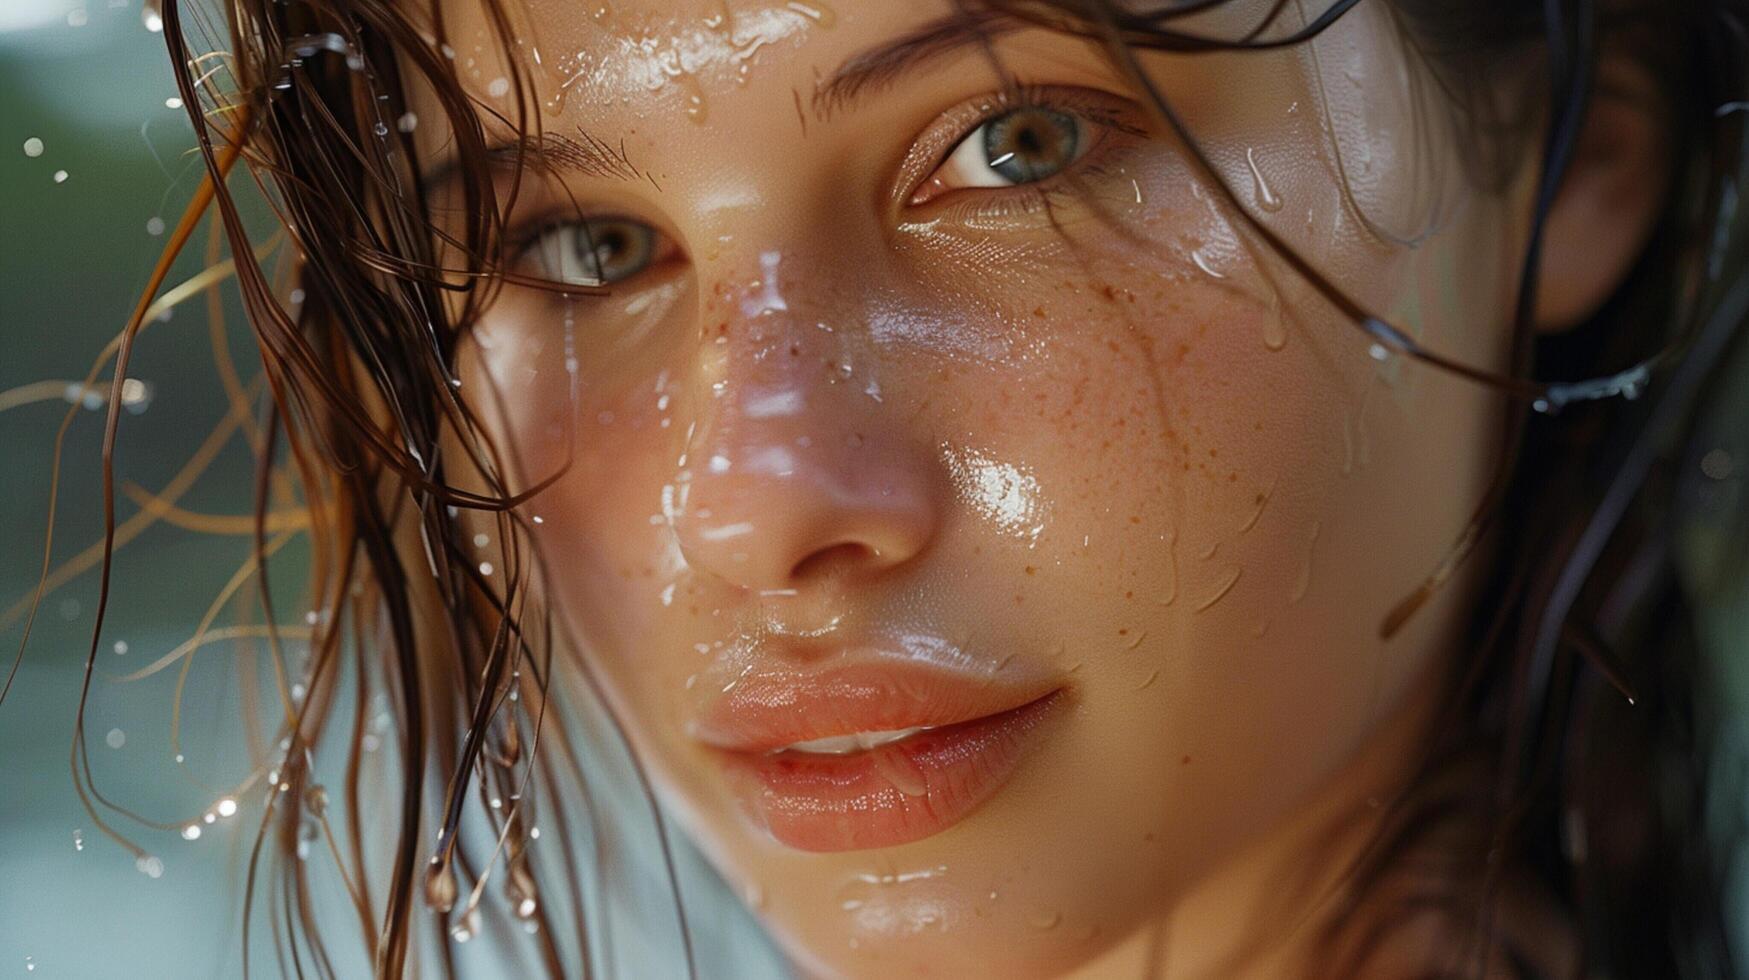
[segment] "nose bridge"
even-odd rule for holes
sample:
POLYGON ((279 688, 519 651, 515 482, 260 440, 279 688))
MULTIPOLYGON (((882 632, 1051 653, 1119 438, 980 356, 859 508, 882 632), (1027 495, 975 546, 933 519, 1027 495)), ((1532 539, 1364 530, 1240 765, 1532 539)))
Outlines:
POLYGON ((707 291, 702 303, 694 419, 685 450, 687 491, 673 523, 690 563, 741 585, 766 590, 798 589, 817 572, 873 571, 909 560, 932 535, 936 518, 932 466, 926 446, 886 409, 875 364, 857 324, 854 293, 817 280, 806 290, 796 288, 780 251, 769 249, 752 253, 739 277, 730 276, 707 291))

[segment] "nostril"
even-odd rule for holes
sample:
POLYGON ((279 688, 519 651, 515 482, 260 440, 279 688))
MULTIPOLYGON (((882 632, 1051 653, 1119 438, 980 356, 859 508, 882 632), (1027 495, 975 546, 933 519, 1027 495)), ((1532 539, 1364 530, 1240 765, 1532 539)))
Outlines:
POLYGON ((830 577, 860 566, 875 563, 880 557, 879 551, 867 545, 856 542, 842 542, 812 551, 791 569, 790 577, 795 583, 830 577))

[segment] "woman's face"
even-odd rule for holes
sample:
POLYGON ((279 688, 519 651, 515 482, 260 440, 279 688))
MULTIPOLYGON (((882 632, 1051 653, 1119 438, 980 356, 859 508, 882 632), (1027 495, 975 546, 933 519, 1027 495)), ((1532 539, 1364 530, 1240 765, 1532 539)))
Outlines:
MULTIPOLYGON (((1448 589, 1392 639, 1380 639, 1383 617, 1433 570, 1464 524, 1488 475, 1496 415, 1474 388, 1384 354, 1276 257, 1092 44, 995 22, 986 45, 949 27, 933 42, 890 49, 951 12, 947 0, 529 3, 509 8, 542 137, 514 206, 524 275, 613 280, 602 297, 507 287, 464 349, 462 385, 527 486, 573 463, 523 509, 546 565, 545 590, 671 809, 792 954, 823 972, 959 976, 967 966, 1044 973, 1082 962, 1173 906, 1320 800, 1366 798, 1368 746, 1400 744, 1436 688, 1462 589, 1448 589)), ((1362 5, 1315 44, 1269 54, 1142 60, 1246 209, 1370 310, 1459 361, 1500 364, 1517 231, 1510 200, 1475 189, 1455 162, 1448 117, 1380 5, 1362 5)), ((513 115, 515 94, 477 3, 454 3, 450 26, 457 68, 484 104, 513 115)), ((1199 26, 1231 32, 1274 4, 1238 2, 1199 26)), ((415 131, 432 160, 452 152, 438 125, 415 131)))

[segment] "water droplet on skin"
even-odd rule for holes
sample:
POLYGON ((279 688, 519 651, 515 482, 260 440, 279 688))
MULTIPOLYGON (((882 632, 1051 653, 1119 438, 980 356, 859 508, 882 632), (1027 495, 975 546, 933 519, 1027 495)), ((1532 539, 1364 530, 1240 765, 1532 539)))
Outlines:
POLYGON ((183 107, 183 100, 179 97, 173 96, 165 99, 165 105, 167 109, 178 110, 183 107))
POLYGON ((754 881, 746 884, 744 895, 745 903, 754 910, 764 909, 766 902, 766 892, 758 882, 754 881))
POLYGON ((83 852, 85 844, 82 829, 75 829, 72 833, 72 838, 74 846, 76 852, 83 852))
POLYGON ((141 873, 152 879, 156 879, 162 876, 164 869, 162 861, 153 855, 142 854, 136 860, 136 869, 141 873))
POLYGON ((927 785, 923 774, 911 760, 899 752, 873 752, 873 760, 877 771, 886 778, 904 795, 915 797, 924 797, 927 793, 927 785))
POLYGON ((25 140, 23 144, 23 151, 27 157, 35 158, 39 157, 43 154, 45 147, 43 140, 36 137, 32 137, 25 140))
POLYGON ((1035 929, 1043 931, 1055 928, 1061 921, 1061 913, 1054 910, 1036 910, 1028 915, 1028 922, 1035 929))
POLYGON ((237 812, 238 806, 235 800, 230 798, 223 798, 217 803, 216 808, 218 815, 222 817, 229 817, 233 815, 237 812))
POLYGON ((510 90, 510 83, 508 79, 503 77, 492 79, 488 86, 488 94, 494 98, 502 98, 508 94, 510 90))
POLYGON ((58 184, 66 182, 69 178, 69 173, 65 170, 57 170, 53 175, 54 182, 58 184))
POLYGON ((1353 424, 1351 416, 1345 411, 1342 420, 1342 431, 1344 452, 1341 473, 1344 477, 1351 475, 1354 469, 1355 455, 1353 424))
POLYGON ((1177 559, 1177 531, 1168 532, 1167 540, 1168 562, 1171 574, 1171 585, 1166 595, 1157 601, 1159 605, 1170 606, 1175 602, 1179 591, 1179 575, 1177 559))
POLYGON ((1247 147, 1246 157, 1253 181, 1254 201, 1263 212, 1272 213, 1279 211, 1283 205, 1283 201, 1271 187, 1262 173, 1256 160, 1253 148, 1247 147))
POLYGON ((693 122, 699 124, 706 123, 708 116, 708 108, 703 87, 694 75, 688 73, 679 75, 677 82, 683 91, 687 117, 693 122))
POLYGON ((120 728, 113 728, 108 733, 105 740, 107 745, 113 749, 120 749, 125 745, 126 739, 125 733, 120 728))
POLYGON ((1203 272, 1212 278, 1219 279, 1225 279, 1226 275, 1213 268, 1208 259, 1203 253, 1202 249, 1198 248, 1191 252, 1191 258, 1194 264, 1203 272))
POLYGON ((83 8, 76 8, 67 14, 67 23, 70 27, 77 28, 85 26, 89 20, 88 11, 83 8))
POLYGON ((118 640, 113 644, 113 652, 117 655, 125 655, 129 649, 127 642, 118 640))
POLYGON ((1287 343, 1287 331, 1282 299, 1279 293, 1272 291, 1269 313, 1264 319, 1263 339, 1266 349, 1273 351, 1280 351, 1287 343))
POLYGON ((1296 604, 1304 598, 1308 591, 1311 579, 1313 554, 1321 529, 1320 523, 1312 522, 1308 536, 1306 560, 1299 576, 1289 596, 1289 605, 1296 604))
POLYGON ((1241 576, 1242 572, 1242 566, 1235 566, 1227 576, 1222 581, 1211 595, 1193 607, 1193 612, 1200 613, 1210 608, 1216 604, 1230 592, 1241 576))
POLYGON ((836 24, 836 12, 821 0, 792 0, 784 5, 789 10, 798 14, 812 21, 819 27, 830 29, 836 24))
POLYGON ((153 216, 146 223, 145 227, 148 234, 155 237, 163 234, 165 230, 165 223, 161 217, 153 216))
POLYGON ((158 33, 162 31, 163 27, 162 20, 155 3, 149 2, 143 5, 141 16, 143 25, 149 32, 158 33))

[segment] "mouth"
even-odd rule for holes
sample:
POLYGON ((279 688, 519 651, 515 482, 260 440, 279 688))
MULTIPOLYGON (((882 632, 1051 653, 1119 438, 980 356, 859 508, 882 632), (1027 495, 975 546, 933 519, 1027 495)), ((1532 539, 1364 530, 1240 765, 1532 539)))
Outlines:
POLYGON ((743 678, 710 705, 692 734, 716 750, 746 811, 779 842, 799 850, 825 852, 892 846, 926 838, 960 822, 999 791, 1042 737, 1045 722, 1065 701, 1063 688, 1046 677, 1013 677, 998 685, 993 678, 876 654, 872 660, 817 672, 783 672, 743 678))

